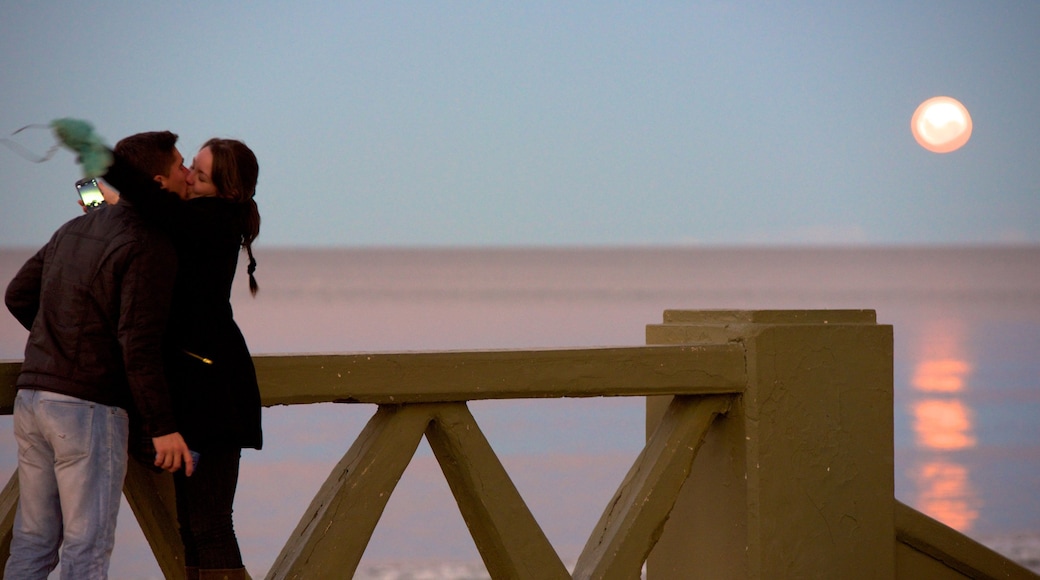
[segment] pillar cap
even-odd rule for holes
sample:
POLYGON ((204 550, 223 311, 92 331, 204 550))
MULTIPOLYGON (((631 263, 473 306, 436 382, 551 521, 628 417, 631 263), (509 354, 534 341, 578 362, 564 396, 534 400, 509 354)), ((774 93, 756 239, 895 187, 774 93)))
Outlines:
POLYGON ((864 309, 857 310, 719 310, 664 310, 663 322, 667 324, 701 324, 705 325, 726 324, 870 324, 876 324, 876 311, 864 309))

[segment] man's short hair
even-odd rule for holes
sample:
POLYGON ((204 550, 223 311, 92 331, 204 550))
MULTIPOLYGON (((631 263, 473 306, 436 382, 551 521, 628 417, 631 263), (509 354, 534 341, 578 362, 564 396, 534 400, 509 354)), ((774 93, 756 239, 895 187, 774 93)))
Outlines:
POLYGON ((116 154, 122 157, 134 167, 150 176, 167 176, 175 160, 174 149, 179 136, 169 131, 139 133, 126 137, 117 143, 114 150, 116 154))

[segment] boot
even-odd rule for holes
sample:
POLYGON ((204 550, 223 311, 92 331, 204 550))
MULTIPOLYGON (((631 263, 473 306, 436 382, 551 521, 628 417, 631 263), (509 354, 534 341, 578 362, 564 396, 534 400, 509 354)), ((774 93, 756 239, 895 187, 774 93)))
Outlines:
POLYGON ((186 580, 199 580, 200 574, 199 568, 196 566, 185 566, 185 576, 186 580))
POLYGON ((198 578, 201 580, 246 580, 248 577, 245 568, 238 568, 236 569, 200 569, 198 578))

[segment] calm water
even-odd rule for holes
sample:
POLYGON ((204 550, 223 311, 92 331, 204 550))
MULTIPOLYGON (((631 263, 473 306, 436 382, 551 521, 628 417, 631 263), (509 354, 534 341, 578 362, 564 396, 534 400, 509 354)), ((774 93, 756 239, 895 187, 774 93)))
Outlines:
MULTIPOLYGON (((1040 538, 1040 334, 1040 248, 876 249, 329 250, 322 252, 259 248, 261 293, 251 300, 243 283, 236 287, 235 312, 254 353, 382 351, 624 345, 643 345, 645 325, 658 322, 665 308, 870 308, 895 331, 896 498, 982 541, 1004 549, 1040 538)), ((597 401, 535 401, 474 403, 473 412, 558 552, 572 562, 643 441, 642 401, 617 399, 597 401)), ((317 488, 373 412, 373 407, 323 405, 265 410, 265 451, 246 453, 235 517, 247 564, 255 577, 264 574, 317 488)), ((390 501, 361 569, 375 569, 387 561, 466 562, 480 560, 429 449, 424 444, 390 501)), ((128 510, 124 509, 112 571, 114 578, 159 576, 128 510)), ((0 316, 0 359, 19 359, 26 334, 6 313, 0 316)), ((16 463, 9 417, 0 419, 0 477, 8 478, 16 463)), ((0 278, 6 283, 29 252, 0 251, 0 278)))

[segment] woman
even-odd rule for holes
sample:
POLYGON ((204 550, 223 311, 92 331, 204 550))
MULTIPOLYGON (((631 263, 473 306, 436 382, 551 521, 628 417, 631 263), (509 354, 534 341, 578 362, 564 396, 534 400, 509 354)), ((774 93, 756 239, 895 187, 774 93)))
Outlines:
POLYGON ((245 578, 245 572, 233 526, 232 511, 242 448, 262 448, 260 397, 252 359, 244 339, 233 318, 230 296, 240 250, 244 247, 249 259, 248 271, 251 294, 258 292, 251 246, 259 231, 260 219, 254 197, 259 167, 254 153, 239 140, 211 139, 198 151, 189 173, 187 199, 182 201, 127 173, 118 159, 105 178, 144 214, 160 222, 173 238, 178 254, 178 266, 166 346, 166 368, 178 427, 190 449, 198 453, 198 463, 189 478, 182 469, 174 474, 178 521, 185 550, 186 571, 188 579, 245 578))
POLYGON ((230 297, 240 251, 244 247, 249 258, 248 274, 251 294, 257 293, 251 244, 259 232, 260 218, 254 198, 259 169, 254 153, 240 141, 212 138, 197 152, 188 177, 189 199, 180 209, 171 213, 171 230, 179 259, 170 318, 167 355, 167 370, 178 426, 190 449, 199 453, 199 464, 190 478, 182 470, 174 474, 178 517, 190 577, 196 565, 200 570, 199 578, 245 578, 244 569, 232 521, 232 510, 242 448, 262 448, 260 397, 252 359, 242 335, 233 319, 230 297))

